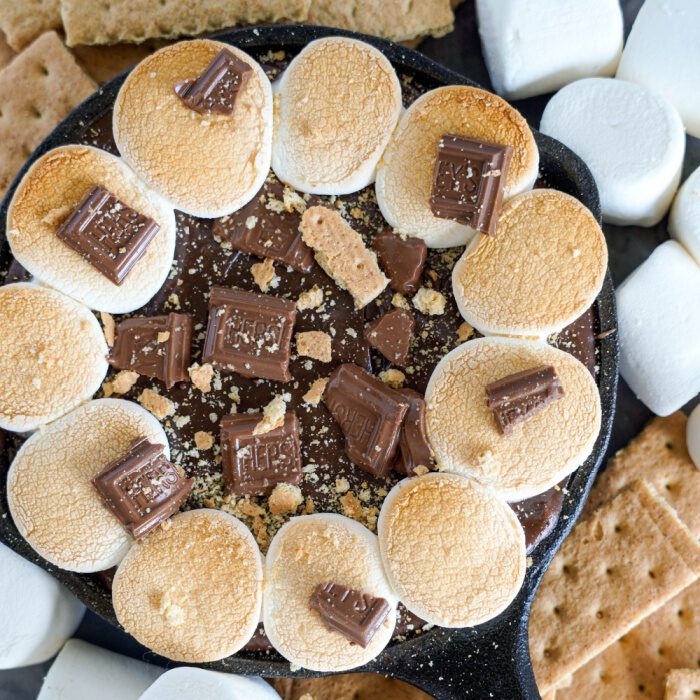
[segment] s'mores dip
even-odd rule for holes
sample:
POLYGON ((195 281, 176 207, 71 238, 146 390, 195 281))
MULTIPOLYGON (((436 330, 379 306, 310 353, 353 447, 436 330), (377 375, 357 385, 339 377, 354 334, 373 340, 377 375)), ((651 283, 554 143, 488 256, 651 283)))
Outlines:
POLYGON ((607 249, 597 220, 576 198, 539 185, 539 152, 527 121, 503 99, 470 85, 428 89, 413 76, 399 74, 381 51, 361 41, 337 36, 311 42, 298 53, 251 54, 229 44, 203 39, 174 43, 144 59, 123 82, 111 110, 83 126, 71 143, 42 154, 27 170, 9 202, 7 236, 13 259, 0 290, 0 444, 12 459, 6 477, 7 516, 37 554, 52 565, 79 574, 112 602, 119 624, 149 650, 180 663, 209 663, 243 651, 286 658, 292 668, 334 673, 363 666, 393 644, 424 634, 433 626, 471 628, 502 614, 518 595, 530 556, 556 525, 570 475, 589 457, 602 425, 596 336, 600 334, 594 306, 607 268, 607 249))

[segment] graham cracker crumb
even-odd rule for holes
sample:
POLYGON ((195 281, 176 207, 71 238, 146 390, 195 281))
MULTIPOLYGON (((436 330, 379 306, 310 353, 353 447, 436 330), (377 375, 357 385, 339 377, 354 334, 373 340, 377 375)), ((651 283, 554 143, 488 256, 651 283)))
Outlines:
POLYGON ((194 363, 188 370, 189 375, 195 387, 203 393, 207 393, 211 391, 211 382, 214 372, 212 365, 208 363, 200 366, 198 363, 194 363))
POLYGON ((114 346, 116 335, 116 325, 112 316, 106 312, 100 312, 100 315, 103 326, 103 330, 106 342, 110 348, 114 346))
POLYGON ((253 435, 257 435, 266 433, 283 425, 286 411, 286 401, 289 396, 288 394, 285 395, 277 395, 263 408, 263 417, 253 429, 253 435))
POLYGON ((169 331, 165 331, 163 332, 159 332, 157 336, 157 343, 161 344, 166 342, 169 340, 170 336, 170 332, 169 331))
POLYGON ((421 287, 413 298, 413 304, 416 309, 421 312, 428 315, 441 315, 445 312, 446 300, 445 296, 436 290, 425 287, 421 287))
POLYGON ((172 415, 175 413, 175 405, 171 400, 151 389, 144 389, 138 397, 138 402, 160 420, 172 415))
POLYGON ((275 288, 279 285, 280 278, 276 275, 274 267, 274 261, 270 258, 265 258, 263 262, 251 265, 251 271, 255 284, 259 287, 262 292, 267 293, 271 288, 275 288))
POLYGON ((302 398, 304 402, 313 406, 318 406, 329 380, 328 378, 321 378, 314 380, 307 391, 302 398))
POLYGON ((309 290, 305 290, 300 294, 296 304, 298 310, 302 311, 305 310, 318 308, 323 303, 324 299, 323 290, 316 285, 315 285, 309 290))
POLYGON ((306 201, 295 191, 287 186, 285 186, 283 192, 283 202, 284 208, 288 213, 296 212, 300 214, 303 214, 307 207, 306 201))
POLYGON ((414 475, 419 476, 426 474, 430 471, 426 466, 420 465, 415 467, 414 466, 413 471, 414 475))
POLYGON ((311 331, 307 332, 300 332, 295 335, 297 352, 301 356, 308 357, 323 362, 330 362, 332 358, 331 339, 330 335, 322 331, 311 331))
POLYGON ((461 323, 457 330, 457 338, 459 342, 464 342, 471 338, 474 333, 474 328, 470 324, 466 322, 461 323))
MULTIPOLYGON (((130 370, 122 370, 113 378, 111 382, 105 382, 103 386, 109 384, 111 389, 110 393, 119 394, 125 394, 133 387, 138 380, 139 376, 138 373, 130 370)), ((105 396, 109 396, 108 395, 105 389, 105 396)))
POLYGON ((342 477, 336 479, 335 486, 336 491, 340 494, 346 493, 350 490, 350 485, 347 479, 342 477))
POLYGON ((406 378, 405 374, 399 370, 394 368, 391 368, 379 373, 379 378, 386 384, 392 388, 398 389, 402 388, 405 382, 406 378))
POLYGON ((296 485, 285 483, 280 483, 275 486, 270 496, 268 504, 270 512, 275 515, 290 513, 295 512, 304 500, 300 488, 296 485))
POLYGON ((199 431, 194 434, 195 445, 198 450, 206 450, 211 449, 214 444, 214 436, 210 432, 206 431, 199 431))
POLYGON ((410 305, 407 299, 403 295, 399 293, 395 293, 392 298, 391 302, 393 306, 397 308, 401 308, 406 310, 410 310, 410 305))

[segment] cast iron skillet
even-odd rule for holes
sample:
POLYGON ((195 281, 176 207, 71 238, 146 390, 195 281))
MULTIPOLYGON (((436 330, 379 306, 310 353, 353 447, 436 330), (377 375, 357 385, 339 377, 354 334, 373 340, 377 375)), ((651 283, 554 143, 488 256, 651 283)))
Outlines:
MULTIPOLYGON (((578 516, 606 450, 614 414, 618 367, 617 335, 613 334, 599 341, 599 386, 602 402, 602 427, 591 456, 572 476, 569 486, 570 497, 565 500, 560 518, 552 533, 536 547, 521 590, 512 605, 498 617, 475 628, 456 630, 436 628, 403 642, 394 642, 375 660, 360 670, 377 672, 398 677, 420 687, 439 698, 539 698, 528 654, 527 631, 530 605, 543 573, 578 516)), ((217 39, 238 46, 257 58, 271 50, 283 49, 289 54, 295 54, 312 39, 332 35, 344 35, 358 38, 375 46, 389 58, 399 73, 412 76, 415 82, 427 89, 447 84, 476 84, 413 50, 373 37, 312 26, 272 26, 229 31, 216 35, 217 39)), ((0 437, 0 539, 26 558, 40 565, 60 580, 96 613, 116 625, 116 621, 109 596, 94 576, 79 575, 57 569, 38 557, 18 534, 9 515, 4 488, 9 459, 0 437)), ((20 172, 0 207, 0 269, 6 269, 10 256, 5 236, 7 206, 19 180, 33 161, 52 148, 75 141, 84 128, 110 108, 125 76, 120 76, 101 89, 78 108, 40 145, 20 172)), ((588 168, 574 153, 555 140, 535 132, 541 160, 541 172, 550 186, 575 196, 589 208, 600 222, 601 215, 597 189, 588 168)), ((275 653, 242 652, 232 657, 204 666, 221 671, 270 677, 320 675, 303 670, 292 672, 288 663, 275 653)), ((616 328, 616 314, 612 282, 609 273, 595 305, 598 331, 616 328)), ((152 661, 166 666, 173 663, 155 656, 152 661)))

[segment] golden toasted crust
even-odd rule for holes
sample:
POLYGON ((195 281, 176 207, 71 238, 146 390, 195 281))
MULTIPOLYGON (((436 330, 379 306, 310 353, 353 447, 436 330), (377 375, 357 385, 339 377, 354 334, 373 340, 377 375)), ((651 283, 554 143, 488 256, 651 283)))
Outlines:
POLYGON ((429 247, 445 247, 463 245, 471 234, 471 228, 453 221, 435 217, 430 208, 430 198, 435 160, 439 141, 445 134, 455 134, 472 139, 512 146, 513 150, 504 195, 506 199, 531 187, 537 175, 539 155, 533 136, 524 118, 502 98, 480 89, 466 86, 447 86, 430 91, 415 101, 402 117, 378 167, 376 189, 378 202, 382 213, 392 227, 403 233, 423 238, 429 247))
POLYGON ((507 607, 520 589, 525 573, 525 536, 515 514, 505 501, 476 486, 474 482, 457 475, 434 473, 399 482, 386 498, 379 517, 378 529, 381 552, 390 581, 405 606, 414 613, 431 623, 447 627, 465 627, 479 624, 494 617, 507 607))
POLYGON ((218 660, 236 652, 250 639, 259 621, 262 596, 262 561, 258 547, 248 529, 232 515, 209 509, 199 509, 175 515, 170 522, 170 527, 159 530, 133 546, 118 568, 113 584, 113 605, 120 624, 139 641, 157 653, 177 661, 199 663, 218 660))
POLYGON ((130 73, 115 101, 113 124, 115 140, 123 157, 146 183, 182 211, 207 218, 230 214, 248 202, 262 186, 270 165, 272 130, 272 96, 270 82, 259 64, 244 52, 227 44, 208 40, 192 40, 163 48, 144 60, 130 73), (224 47, 253 68, 246 84, 236 97, 234 112, 230 115, 201 114, 187 107, 174 91, 176 83, 198 77, 224 47))
POLYGON ((602 231, 590 211, 574 198, 556 190, 538 189, 511 199, 501 211, 496 236, 478 236, 468 248, 453 270, 453 292, 461 313, 468 322, 483 333, 543 337, 552 332, 560 330, 580 316, 592 303, 602 287, 608 260, 607 247, 602 231))
POLYGON ((595 383, 586 367, 569 354, 542 343, 501 338, 481 338, 463 343, 443 358, 434 371, 426 391, 426 425, 429 439, 441 469, 466 474, 513 501, 527 498, 549 489, 581 464, 590 453, 600 430, 601 418, 600 397, 595 383), (485 387, 490 383, 512 374, 542 365, 553 365, 565 394, 518 426, 507 437, 501 434, 492 413, 487 406, 485 387))
POLYGON ((98 390, 107 370, 106 357, 108 350, 102 331, 95 317, 86 307, 63 295, 48 288, 26 283, 18 283, 0 287, 0 412, 0 427, 11 430, 26 431, 32 430, 59 417, 91 397, 98 390))
POLYGON ((8 214, 8 238, 14 257, 36 277, 94 309, 116 313, 128 312, 145 305, 159 289, 169 273, 175 246, 175 220, 172 208, 142 185, 122 160, 104 151, 87 146, 63 146, 47 153, 35 162, 20 183, 11 202, 8 214), (154 219, 160 228, 142 255, 119 286, 113 283, 79 254, 56 236, 56 229, 95 185, 101 185, 126 204, 140 213, 154 219))

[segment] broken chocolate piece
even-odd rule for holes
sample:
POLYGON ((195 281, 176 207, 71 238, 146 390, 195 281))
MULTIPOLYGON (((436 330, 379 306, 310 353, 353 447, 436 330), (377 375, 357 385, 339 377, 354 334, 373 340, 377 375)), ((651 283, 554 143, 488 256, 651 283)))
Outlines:
POLYGON ((229 491, 238 495, 268 495, 278 483, 298 484, 302 479, 298 420, 294 411, 286 411, 283 425, 261 434, 254 435, 253 431, 263 417, 262 413, 226 415, 221 422, 221 442, 224 477, 229 491))
POLYGON ((290 381, 289 364, 292 334, 296 316, 296 303, 268 295, 220 287, 212 287, 209 305, 209 318, 203 354, 203 362, 210 362, 221 369, 235 372, 246 377, 264 378, 283 382, 290 381))
POLYGON ((444 135, 439 141, 430 203, 433 214, 437 217, 455 220, 476 230, 491 235, 495 234, 512 151, 512 147, 473 140, 454 135, 444 135))
POLYGON ((392 290, 404 295, 412 295, 421 285, 421 278, 427 255, 427 245, 422 239, 415 237, 402 237, 393 233, 389 229, 385 229, 373 239, 372 247, 377 253, 381 267, 390 280, 389 285, 392 290))
POLYGON ((310 598, 310 607, 318 612, 328 628, 340 632, 351 642, 366 648, 387 617, 391 609, 387 600, 335 583, 324 583, 316 586, 310 598))
POLYGON ((347 455, 354 464, 375 476, 384 476, 390 469, 397 447, 401 425, 408 408, 408 401, 397 391, 390 388, 368 372, 352 364, 343 364, 331 374, 322 399, 345 434, 347 455))
POLYGON ((409 403, 408 410, 404 419, 399 438, 399 448, 394 466, 394 470, 407 476, 413 476, 416 467, 425 467, 429 471, 434 463, 431 449, 428 441, 425 423, 425 401, 419 393, 410 389, 400 389, 399 391, 409 403))
POLYGON ((56 230, 57 237, 77 252, 89 263, 116 285, 120 285, 139 259, 143 256, 150 242, 159 230, 159 225, 152 219, 139 213, 122 202, 100 185, 93 187, 72 213, 56 230))
POLYGON ((405 309, 397 308, 383 315, 367 324, 364 331, 364 337, 371 347, 375 348, 390 362, 400 367, 406 366, 415 324, 412 314, 405 309))
POLYGON ((224 217, 216 220, 213 227, 214 235, 228 241, 234 249, 263 258, 270 258, 291 267, 297 271, 307 273, 314 267, 314 251, 303 242, 299 229, 300 215, 297 211, 288 211, 281 206, 284 196, 284 186, 276 179, 274 183, 266 183, 258 193, 248 204, 233 215, 224 217), (273 208, 268 207, 270 197, 279 205, 273 208))
POLYGON ((232 114, 238 94, 246 84, 253 68, 227 49, 222 49, 197 79, 180 82, 174 86, 174 91, 189 108, 199 113, 208 114, 228 115, 232 114))
POLYGON ((132 442, 126 453, 106 466, 92 481, 107 508, 114 514, 133 537, 139 540, 179 510, 188 496, 192 486, 192 480, 183 477, 176 468, 164 455, 163 446, 150 443, 146 438, 138 438, 132 442))
POLYGON ((486 386, 487 400, 487 406, 492 410, 499 428, 503 434, 507 435, 511 433, 514 426, 525 421, 533 415, 563 396, 564 392, 555 370, 552 366, 542 366, 512 374, 490 384, 486 386))
POLYGON ((135 317, 119 322, 116 341, 109 357, 109 363, 119 369, 132 370, 142 375, 159 379, 170 389, 175 383, 188 380, 192 331, 192 317, 188 314, 171 313, 167 315, 152 317, 135 317))

